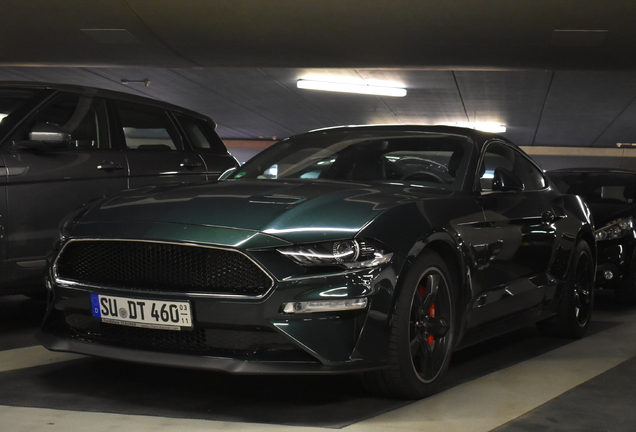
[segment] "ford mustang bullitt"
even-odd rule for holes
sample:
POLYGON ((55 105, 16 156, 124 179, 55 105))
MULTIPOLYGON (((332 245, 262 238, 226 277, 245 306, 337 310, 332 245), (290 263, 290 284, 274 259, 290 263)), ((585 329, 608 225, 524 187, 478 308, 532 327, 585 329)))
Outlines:
POLYGON ((577 196, 560 194, 526 153, 501 136, 469 129, 439 126, 353 126, 316 130, 282 140, 210 184, 149 187, 127 191, 75 210, 63 224, 48 270, 49 305, 38 340, 49 349, 129 361, 248 374, 358 374, 367 389, 389 397, 422 398, 435 392, 448 367, 452 351, 533 323, 545 334, 582 338, 591 320, 596 256, 593 225, 586 204, 577 196))

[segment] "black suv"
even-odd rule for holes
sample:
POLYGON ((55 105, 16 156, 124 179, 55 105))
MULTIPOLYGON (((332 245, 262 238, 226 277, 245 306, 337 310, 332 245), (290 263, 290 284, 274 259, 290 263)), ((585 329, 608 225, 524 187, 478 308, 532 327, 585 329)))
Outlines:
POLYGON ((169 183, 202 182, 215 179, 224 171, 238 165, 216 133, 214 121, 204 115, 154 100, 116 92, 76 86, 34 83, 6 83, 0 83, 0 169, 2 173, 0 196, 0 294, 35 293, 43 289, 42 278, 45 267, 45 258, 57 236, 59 223, 69 212, 87 202, 126 189, 169 183))

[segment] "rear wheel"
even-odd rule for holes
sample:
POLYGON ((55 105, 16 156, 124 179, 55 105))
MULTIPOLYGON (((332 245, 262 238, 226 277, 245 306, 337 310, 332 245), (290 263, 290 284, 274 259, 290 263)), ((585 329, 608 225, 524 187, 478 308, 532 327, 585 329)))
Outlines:
POLYGON ((563 293, 557 309, 557 313, 555 317, 547 321, 542 321, 537 324, 540 331, 547 335, 573 338, 577 339, 582 338, 589 326, 593 306, 594 284, 595 268, 590 247, 586 242, 580 240, 572 257, 572 264, 563 289, 563 293))
POLYGON ((431 251, 425 251, 418 258, 406 276, 404 285, 398 298, 391 326, 391 336, 389 350, 389 367, 383 370, 369 373, 364 376, 366 386, 373 392, 392 397, 411 399, 419 399, 435 393, 449 364, 453 345, 453 332, 455 325, 454 301, 450 275, 446 265, 439 255, 431 251))

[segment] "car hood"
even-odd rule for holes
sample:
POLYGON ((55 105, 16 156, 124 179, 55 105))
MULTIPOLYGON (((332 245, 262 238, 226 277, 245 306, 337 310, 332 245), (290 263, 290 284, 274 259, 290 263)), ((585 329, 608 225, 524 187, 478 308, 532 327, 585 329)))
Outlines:
MULTIPOLYGON (((79 224, 86 227, 113 224, 119 225, 119 232, 112 231, 109 236, 121 236, 124 229, 135 232, 133 225, 172 225, 215 228, 217 236, 220 231, 231 231, 233 240, 227 244, 236 244, 237 231, 260 234, 292 242, 328 241, 352 237, 381 213, 395 206, 429 194, 437 196, 450 193, 437 189, 413 188, 397 185, 376 185, 329 181, 232 180, 211 184, 130 191, 102 202, 84 214, 79 224), (415 189, 415 193, 406 193, 415 189)), ((159 236, 147 232, 127 235, 159 236)), ((83 228, 80 233, 85 236, 92 235, 83 228)))

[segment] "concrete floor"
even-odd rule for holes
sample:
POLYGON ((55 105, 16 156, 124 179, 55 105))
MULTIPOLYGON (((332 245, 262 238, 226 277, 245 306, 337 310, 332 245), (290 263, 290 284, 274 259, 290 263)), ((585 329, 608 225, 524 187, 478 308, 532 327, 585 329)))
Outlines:
POLYGON ((55 432, 132 430, 137 431, 318 431, 341 430, 348 432, 374 431, 515 432, 545 431, 636 432, 636 309, 614 305, 611 297, 601 292, 597 297, 594 319, 587 337, 575 342, 541 336, 533 326, 456 353, 441 392, 424 400, 409 402, 370 397, 362 390, 354 377, 309 377, 233 376, 210 372, 146 366, 46 351, 32 339, 44 311, 44 302, 19 296, 0 297, 0 432, 39 431, 55 432))

